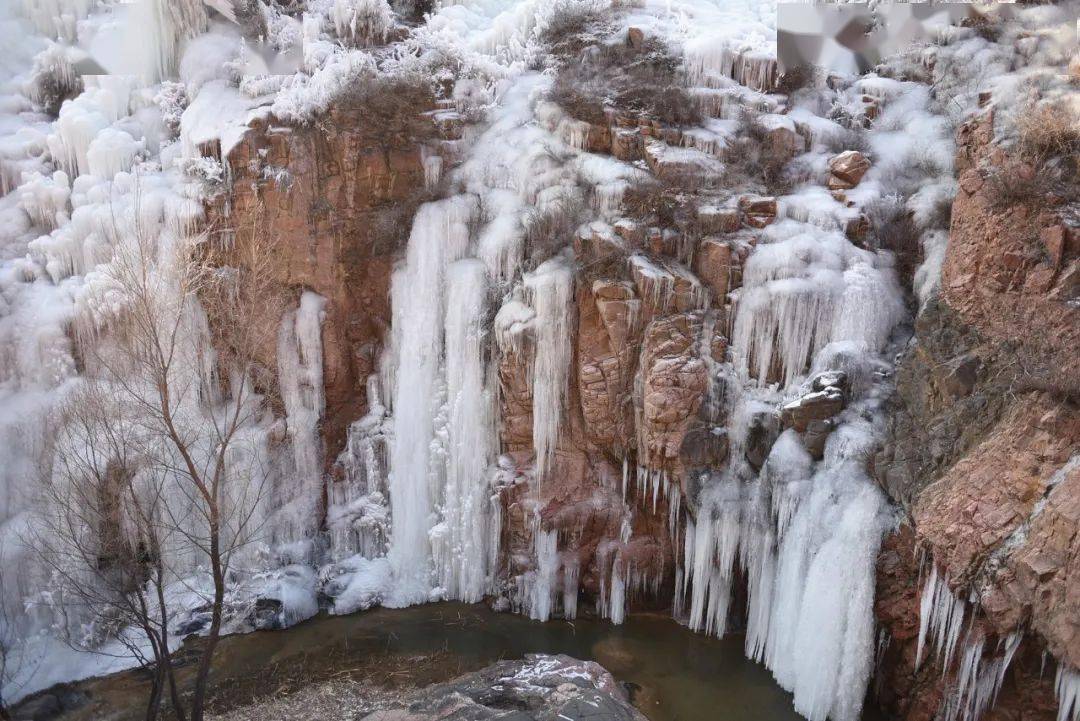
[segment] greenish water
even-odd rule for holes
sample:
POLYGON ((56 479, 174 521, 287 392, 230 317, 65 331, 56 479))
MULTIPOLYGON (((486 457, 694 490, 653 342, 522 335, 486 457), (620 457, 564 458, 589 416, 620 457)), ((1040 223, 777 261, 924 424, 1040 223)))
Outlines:
MULTIPOLYGON (((692 633, 665 615, 631 615, 621 627, 597 620, 535 622, 514 614, 496 613, 481 605, 442 603, 402 609, 376 609, 348 616, 320 616, 283 630, 225 636, 218 647, 211 676, 211 711, 222 712, 325 681, 345 678, 373 684, 374 694, 404 694, 417 687, 445 681, 503 659, 518 659, 529 653, 563 654, 600 663, 630 690, 633 703, 653 721, 803 721, 791 706, 791 695, 781 689, 766 669, 744 658, 741 633, 718 639, 692 633)), ((64 721, 134 721, 142 718, 149 688, 147 673, 133 670, 74 684, 88 699, 84 705, 62 716, 64 721)), ((195 648, 184 646, 176 658, 181 687, 189 687, 193 677, 195 648)), ((877 721, 879 714, 873 708, 863 714, 863 721, 877 721)))
POLYGON ((216 665, 235 677, 287 666, 324 648, 347 649, 347 657, 370 658, 372 654, 419 655, 440 651, 464 668, 478 669, 500 659, 515 659, 529 653, 561 653, 598 662, 630 686, 636 705, 654 721, 795 721, 802 718, 792 710, 790 695, 778 687, 768 671, 743 657, 741 634, 718 640, 690 632, 669 618, 657 615, 630 616, 623 626, 592 620, 537 622, 512 614, 497 614, 482 606, 442 603, 397 610, 379 609, 345 617, 319 617, 283 631, 255 633, 228 638, 216 665))

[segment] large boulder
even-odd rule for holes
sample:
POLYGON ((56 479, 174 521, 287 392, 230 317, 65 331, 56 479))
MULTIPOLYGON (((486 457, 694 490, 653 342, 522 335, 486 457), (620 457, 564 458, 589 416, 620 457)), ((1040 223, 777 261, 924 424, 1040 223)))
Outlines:
POLYGON ((474 721, 499 718, 523 721, 530 719, 564 719, 568 721, 647 721, 646 717, 632 706, 625 691, 609 672, 595 662, 578 660, 564 655, 531 654, 518 661, 502 661, 480 671, 417 691, 389 706, 360 717, 365 721, 457 721, 467 719, 474 721))
MULTIPOLYGON (((830 386, 818 391, 813 391, 781 407, 781 421, 785 428, 793 427, 798 433, 805 433, 813 421, 825 421, 838 414, 844 408, 844 394, 840 389, 834 386, 830 386)), ((818 432, 823 429, 819 427, 818 432)))

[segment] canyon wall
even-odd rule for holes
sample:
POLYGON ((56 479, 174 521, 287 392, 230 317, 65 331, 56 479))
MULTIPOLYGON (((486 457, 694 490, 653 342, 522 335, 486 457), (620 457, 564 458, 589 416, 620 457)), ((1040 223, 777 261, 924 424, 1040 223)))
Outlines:
POLYGON ((919 313, 912 343, 900 364, 889 439, 874 460, 879 481, 910 514, 910 520, 888 544, 879 564, 878 612, 893 641, 885 656, 887 708, 904 718, 931 718, 945 690, 938 670, 916 672, 917 620, 922 586, 931 564, 943 568, 956 595, 969 606, 975 636, 985 636, 989 647, 1020 628, 1025 638, 993 714, 1003 718, 1051 718, 1056 714, 1052 674, 1046 669, 1042 649, 1074 666, 1080 646, 1076 573, 1080 539, 1076 535, 1080 414, 1077 404, 1077 335, 1080 331, 1078 224, 1068 190, 1005 193, 1000 175, 1019 187, 1046 167, 995 140, 995 113, 991 107, 964 124, 958 132, 957 159, 960 189, 952 206, 952 223, 942 271, 941 294, 919 313))
MULTIPOLYGON (((302 57, 295 76, 237 71, 256 28, 234 29, 201 5, 199 27, 173 29, 190 40, 214 17, 211 43, 236 50, 219 77, 190 79, 123 104, 110 87, 69 88, 54 125, 42 102, 41 137, 26 131, 1 156, 6 205, 19 219, 10 244, 25 257, 3 274, 4 352, 20 361, 12 386, 30 400, 43 439, 65 381, 92 375, 75 356, 106 344, 124 305, 101 273, 147 234, 156 250, 139 261, 160 276, 163 306, 174 291, 167 248, 184 247, 222 278, 249 278, 262 295, 247 319, 265 340, 242 370, 216 342, 235 321, 199 296, 174 298, 185 346, 204 377, 184 408, 194 433, 233 392, 237 373, 251 374, 256 396, 241 432, 250 445, 227 460, 242 498, 257 481, 273 488, 252 513, 258 527, 236 569, 232 629, 279 626, 314 615, 448 599, 485 602, 544 621, 588 612, 621 624, 630 610, 665 609, 700 633, 745 632, 745 654, 768 667, 810 721, 856 721, 870 690, 889 714, 911 720, 1066 717, 1080 689, 1078 555, 1080 270, 1075 131, 1067 10, 1009 9, 998 24, 968 18, 936 39, 856 76, 778 68, 770 8, 573 6, 441 7, 415 27, 374 1, 367 16, 343 0, 299 18, 293 5, 261 5, 265 31, 302 57), (37 336, 21 332, 43 287, 57 309, 37 336), (90 139, 71 118, 85 110, 104 136, 90 139), (142 183, 151 188, 152 212, 142 212, 142 183)), ((17 441, 19 467, 49 464, 45 447, 5 415, 0 430, 17 441)), ((202 629, 198 609, 179 610, 184 634, 202 629)), ((4 530, 24 511, 22 501, 4 506, 4 530)), ((199 568, 188 553, 174 579, 199 568)))
MULTIPOLYGON (((859 151, 833 152, 816 178, 826 197, 801 207, 780 169, 823 141, 842 151, 841 126, 812 121, 782 94, 749 94, 728 80, 707 80, 684 98, 712 131, 690 130, 656 120, 654 113, 608 105, 599 117, 572 97, 547 124, 574 149, 636 164, 646 174, 608 200, 602 185, 589 189, 602 220, 573 229, 552 224, 549 236, 525 251, 545 258, 541 246, 572 245, 575 257, 566 399, 548 469, 537 473, 534 396, 539 336, 519 317, 511 284, 494 332, 515 336, 492 357, 497 386, 499 452, 497 596, 528 614, 576 613, 579 597, 618 622, 629 606, 685 609, 692 532, 714 512, 703 499, 710 475, 728 467, 752 477, 761 472, 778 437, 788 429, 801 452, 821 461, 839 415, 870 386, 856 365, 827 365, 799 394, 738 401, 745 378, 723 369, 731 358, 744 267, 769 226, 792 218, 842 232, 850 244, 893 251, 907 283, 925 254, 905 246, 857 188, 873 164, 859 151), (737 117, 749 134, 740 138, 721 131, 737 117), (714 184, 718 176, 740 185, 736 194, 714 184), (742 153, 753 157, 749 174, 734 160, 742 153)), ((889 713, 913 719, 933 718, 956 691, 949 658, 917 659, 928 569, 937 567, 960 596, 975 588, 979 639, 990 648, 1021 627, 1025 636, 994 714, 1040 718, 1054 711, 1052 681, 1040 671, 1042 649, 1076 665, 1078 605, 1067 580, 1077 555, 1072 491, 1080 476, 1072 455, 1077 444, 1078 236, 1070 205, 1051 196, 1003 199, 997 172, 1037 173, 994 141, 992 107, 959 128, 954 170, 959 180, 938 292, 918 301, 912 337, 903 348, 892 385, 883 386, 887 431, 871 462, 874 478, 902 510, 877 559, 876 616, 885 634, 878 659, 876 694, 889 713)), ((443 164, 452 168, 463 119, 451 108, 415 107, 408 137, 397 135, 345 103, 313 127, 260 121, 228 155, 232 190, 216 209, 217 223, 244 244, 263 232, 275 242, 274 277, 288 293, 313 290, 327 299, 323 332, 327 409, 320 426, 326 467, 338 477, 349 424, 369 411, 367 378, 378 375, 389 341, 391 274, 403 251, 407 225, 419 203, 441 192, 443 164)), ((751 381, 786 384, 810 371, 811 347, 787 351, 783 336, 747 349, 753 335, 736 339, 751 381)), ((898 91, 865 84, 836 87, 858 98, 854 130, 869 133, 898 91)), ((690 611, 707 630, 720 617, 720 631, 748 610, 744 578, 719 609, 690 611)), ((627 57, 653 49, 648 35, 633 27, 625 40, 627 57)), ((735 62, 729 72, 773 78, 754 90, 771 88, 776 70, 735 62)))

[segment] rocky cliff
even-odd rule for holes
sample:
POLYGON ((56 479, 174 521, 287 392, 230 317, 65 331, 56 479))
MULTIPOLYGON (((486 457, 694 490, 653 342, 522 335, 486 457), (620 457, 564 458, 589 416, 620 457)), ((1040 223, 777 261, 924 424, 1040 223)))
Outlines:
MULTIPOLYGON (((714 513, 703 499, 710 475, 726 467, 761 476, 777 439, 785 431, 811 460, 821 461, 845 408, 869 393, 886 399, 886 433, 869 461, 875 478, 901 510, 877 558, 876 616, 884 633, 877 664, 877 696, 890 714, 922 720, 986 701, 963 688, 964 665, 1008 656, 1000 675, 1011 669, 993 714, 1041 719, 1055 713, 1052 683, 1042 671, 1044 650, 1065 664, 1080 665, 1080 610, 1073 580, 1078 554, 1080 416, 1077 409, 1080 253, 1073 175, 1061 176, 1068 192, 1035 183, 1050 157, 1034 157, 1000 141, 992 105, 958 127, 955 161, 929 160, 923 184, 954 174, 960 189, 930 220, 885 208, 883 173, 912 172, 874 144, 875 132, 890 133, 913 90, 890 78, 850 82, 829 78, 826 89, 776 92, 775 69, 739 59, 718 79, 664 77, 664 46, 635 26, 618 46, 591 51, 600 76, 612 87, 605 104, 583 95, 572 62, 590 53, 582 27, 557 39, 555 101, 537 120, 577 151, 635 164, 635 180, 586 187, 586 197, 602 219, 575 227, 580 208, 529 232, 526 267, 536 269, 560 247, 572 247, 575 261, 566 396, 552 457, 541 478, 537 468, 536 378, 544 339, 511 285, 494 324, 500 339, 492 362, 498 391, 498 601, 531 613, 576 613, 579 597, 618 622, 628 608, 682 606, 692 567, 689 535, 714 513), (910 340, 903 343, 893 380, 885 363, 872 370, 855 362, 810 367, 821 344, 789 349, 798 319, 779 319, 762 346, 735 316, 754 323, 751 292, 740 293, 746 264, 781 222, 839 231, 854 248, 892 252, 904 283, 922 283, 914 269, 934 252, 916 237, 949 226, 937 293, 906 287, 915 318, 910 340), (922 650, 937 629, 926 599, 931 572, 966 609, 970 624, 955 658, 922 650), (609 70, 616 62, 649 69, 649 80, 681 87, 669 100, 687 107, 678 118, 625 91, 609 70), (740 403, 740 361, 758 384, 779 384, 823 369, 797 393, 740 403), (559 599, 535 608, 537 583, 559 599), (833 104, 829 120, 809 111, 833 104)), ((227 156, 231 189, 216 209, 216 225, 238 245, 273 238, 275 279, 287 295, 311 289, 327 299, 323 329, 326 412, 320 425, 327 469, 345 448, 348 425, 369 411, 367 378, 376 376, 389 344, 391 278, 418 203, 446 192, 442 177, 470 130, 455 108, 417 95, 388 122, 345 100, 312 126, 261 120, 227 156)), ((917 191, 908 178, 891 188, 906 198, 917 191)), ((748 603, 739 577, 732 610, 748 603)))
POLYGON ((1076 535, 1080 414, 1077 404, 1077 335, 1080 323, 1076 278, 1080 265, 1073 168, 1058 186, 1033 184, 1035 174, 1054 174, 1060 160, 1025 153, 1023 144, 1005 145, 992 106, 963 125, 958 132, 956 165, 961 187, 952 206, 952 221, 942 272, 942 293, 919 313, 913 338, 900 365, 889 440, 875 459, 879 480, 910 513, 910 523, 891 541, 879 564, 878 608, 895 645, 886 654, 892 709, 908 718, 930 718, 937 698, 950 692, 935 673, 914 676, 920 586, 932 564, 944 569, 953 592, 970 609, 971 637, 985 637, 988 648, 1018 630, 1024 635, 1012 679, 1003 691, 994 714, 1018 719, 1054 716, 1053 686, 1040 649, 1073 666, 1080 648, 1076 575, 1080 538, 1076 535))

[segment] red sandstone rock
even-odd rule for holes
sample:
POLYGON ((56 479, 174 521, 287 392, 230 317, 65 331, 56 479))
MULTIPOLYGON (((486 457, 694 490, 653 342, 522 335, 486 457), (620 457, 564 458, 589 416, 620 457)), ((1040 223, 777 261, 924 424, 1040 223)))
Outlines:
POLYGON ((747 225, 756 228, 762 228, 775 221, 778 211, 777 201, 774 197, 742 196, 739 200, 739 208, 743 215, 744 221, 747 225))
POLYGON ((739 210, 732 208, 721 208, 713 206, 703 206, 696 209, 697 220, 702 232, 706 234, 722 234, 736 232, 740 226, 739 210))
POLYGON ((1065 225, 1055 211, 1035 207, 1030 214, 1023 204, 999 210, 990 194, 993 190, 981 179, 976 166, 987 161, 995 147, 992 143, 993 113, 987 113, 964 125, 958 133, 957 167, 965 168, 959 178, 962 190, 954 201, 950 237, 942 273, 942 289, 945 300, 969 323, 994 342, 1018 342, 1022 350, 1064 381, 1073 393, 1080 390, 1080 306, 1062 302, 1062 281, 1072 277, 1069 269, 1080 263, 1072 249, 1069 232, 1056 231, 1065 225), (1048 261, 1041 266, 1031 251, 1036 244, 1044 246, 1048 261))
POLYGON ((638 402, 640 410, 639 423, 639 437, 644 446, 639 449, 639 458, 647 462, 650 467, 660 468, 677 461, 684 436, 701 403, 708 384, 706 367, 698 352, 702 321, 702 313, 685 313, 656 319, 645 331, 642 352, 642 392, 638 402))
POLYGON ((613 129, 611 136, 611 154, 618 159, 629 162, 644 158, 644 146, 642 136, 636 128, 620 128, 613 129))
POLYGON ((1080 660, 1080 589, 1068 580, 1079 570, 1080 538, 1075 532, 1080 520, 1080 467, 1068 465, 1080 442, 1080 412, 1046 395, 1029 394, 1020 398, 982 441, 919 496, 913 514, 919 534, 957 583, 970 584, 984 573, 990 573, 978 587, 991 592, 992 603, 983 607, 989 621, 1003 634, 1026 619, 1045 637, 1051 650, 1076 665, 1080 660), (996 570, 984 571, 984 559, 1002 547, 1008 549, 996 570))
MULTIPOLYGON (((257 238, 272 243, 272 261, 266 270, 288 298, 296 297, 303 288, 316 291, 328 300, 323 328, 326 413, 321 427, 326 446, 326 461, 329 466, 343 446, 346 426, 366 411, 366 377, 372 372, 390 320, 389 283, 396 245, 404 241, 408 225, 399 223, 398 217, 411 218, 426 178, 418 144, 401 147, 364 123, 355 110, 335 109, 324 128, 295 128, 259 121, 226 157, 232 179, 228 213, 223 206, 210 208, 211 226, 233 229, 238 249, 257 238), (266 179, 265 167, 280 171, 266 179)), ((263 353, 263 363, 272 369, 276 364, 276 345, 269 342, 263 353)), ((281 318, 266 318, 258 321, 275 326, 281 318)))
POLYGON ((869 159, 860 152, 851 150, 840 153, 829 160, 829 168, 831 176, 829 180, 829 188, 833 190, 845 190, 857 186, 871 166, 869 159))
POLYGON ((742 264, 746 255, 744 247, 734 241, 715 238, 705 238, 700 243, 694 256, 694 271, 709 288, 715 305, 725 305, 727 293, 739 286, 742 264))

